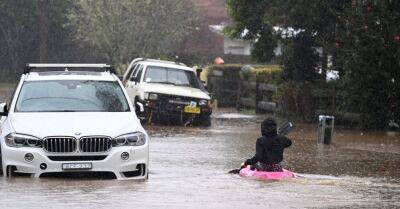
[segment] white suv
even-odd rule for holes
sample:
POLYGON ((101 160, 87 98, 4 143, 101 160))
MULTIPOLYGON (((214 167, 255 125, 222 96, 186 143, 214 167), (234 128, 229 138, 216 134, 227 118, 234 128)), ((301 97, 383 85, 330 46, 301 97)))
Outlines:
POLYGON ((132 61, 125 72, 123 79, 123 83, 133 103, 136 107, 137 113, 146 121, 158 121, 177 122, 181 124, 190 124, 206 126, 211 126, 210 116, 212 112, 210 104, 210 97, 208 93, 194 70, 181 63, 167 61, 138 58, 132 61))
POLYGON ((0 106, 0 115, 1 119, 0 130, 1 159, 3 174, 7 176, 22 174, 27 174, 33 177, 45 176, 50 173, 76 172, 83 173, 105 173, 110 174, 118 179, 146 179, 148 175, 149 150, 148 143, 148 135, 141 125, 122 85, 110 66, 105 64, 29 64, 19 83, 11 100, 8 105, 3 102, 0 106))

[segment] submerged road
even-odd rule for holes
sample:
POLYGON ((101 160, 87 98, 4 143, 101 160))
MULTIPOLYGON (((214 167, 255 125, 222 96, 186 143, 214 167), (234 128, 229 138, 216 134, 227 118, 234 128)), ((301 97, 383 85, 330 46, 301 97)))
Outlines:
POLYGON ((236 168, 246 158, 254 153, 255 141, 259 135, 259 126, 260 118, 240 114, 220 113, 213 120, 213 127, 207 128, 161 127, 157 126, 147 127, 151 136, 150 147, 150 179, 146 182, 140 182, 94 179, 71 179, 49 178, 33 179, 20 177, 9 179, 0 178, 0 208, 171 208, 400 208, 400 136, 391 137, 378 133, 362 133, 358 131, 347 131, 337 130, 333 144, 328 146, 316 145, 316 126, 296 124, 296 130, 288 136, 293 140, 293 145, 285 153, 284 167, 298 173, 299 178, 277 182, 268 182, 244 179, 236 175, 226 174, 230 170, 236 168))

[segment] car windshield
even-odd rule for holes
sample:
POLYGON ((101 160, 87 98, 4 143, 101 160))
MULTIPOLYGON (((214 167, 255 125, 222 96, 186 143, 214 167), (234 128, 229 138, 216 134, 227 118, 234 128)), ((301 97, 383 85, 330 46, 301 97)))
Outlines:
POLYGON ((23 85, 18 98, 15 110, 15 112, 124 112, 129 111, 129 106, 121 88, 117 82, 101 81, 75 80, 57 80, 55 81, 28 81, 23 85))
POLYGON ((144 81, 148 83, 156 83, 169 84, 179 86, 185 86, 195 88, 201 88, 198 79, 195 74, 194 72, 180 69, 163 67, 155 66, 148 66, 145 74, 144 81))

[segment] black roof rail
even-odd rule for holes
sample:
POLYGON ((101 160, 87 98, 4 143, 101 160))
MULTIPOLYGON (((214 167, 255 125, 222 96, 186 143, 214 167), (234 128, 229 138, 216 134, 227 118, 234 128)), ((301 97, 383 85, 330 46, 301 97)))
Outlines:
MULTIPOLYGON (((112 65, 104 64, 93 64, 75 63, 29 63, 28 65, 27 63, 23 73, 26 74, 31 72, 33 70, 31 69, 44 68, 66 68, 70 71, 73 71, 73 68, 91 68, 90 72, 91 71, 93 71, 92 69, 96 68, 100 69, 104 69, 104 71, 107 71, 111 73, 116 74, 116 70, 115 69, 112 65)), ((94 71, 97 72, 99 71, 94 71)))

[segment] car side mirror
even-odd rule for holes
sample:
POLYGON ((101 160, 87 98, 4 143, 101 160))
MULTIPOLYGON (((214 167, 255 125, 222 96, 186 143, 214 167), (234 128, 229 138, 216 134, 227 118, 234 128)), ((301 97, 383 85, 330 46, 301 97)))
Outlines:
POLYGON ((7 104, 5 103, 1 103, 0 106, 0 116, 7 116, 8 115, 8 111, 7 104))
POLYGON ((203 85, 205 90, 208 91, 209 91, 206 81, 201 80, 201 82, 203 85))
POLYGON ((144 105, 140 102, 136 102, 136 109, 137 107, 136 111, 137 109, 140 113, 144 113, 144 105))

